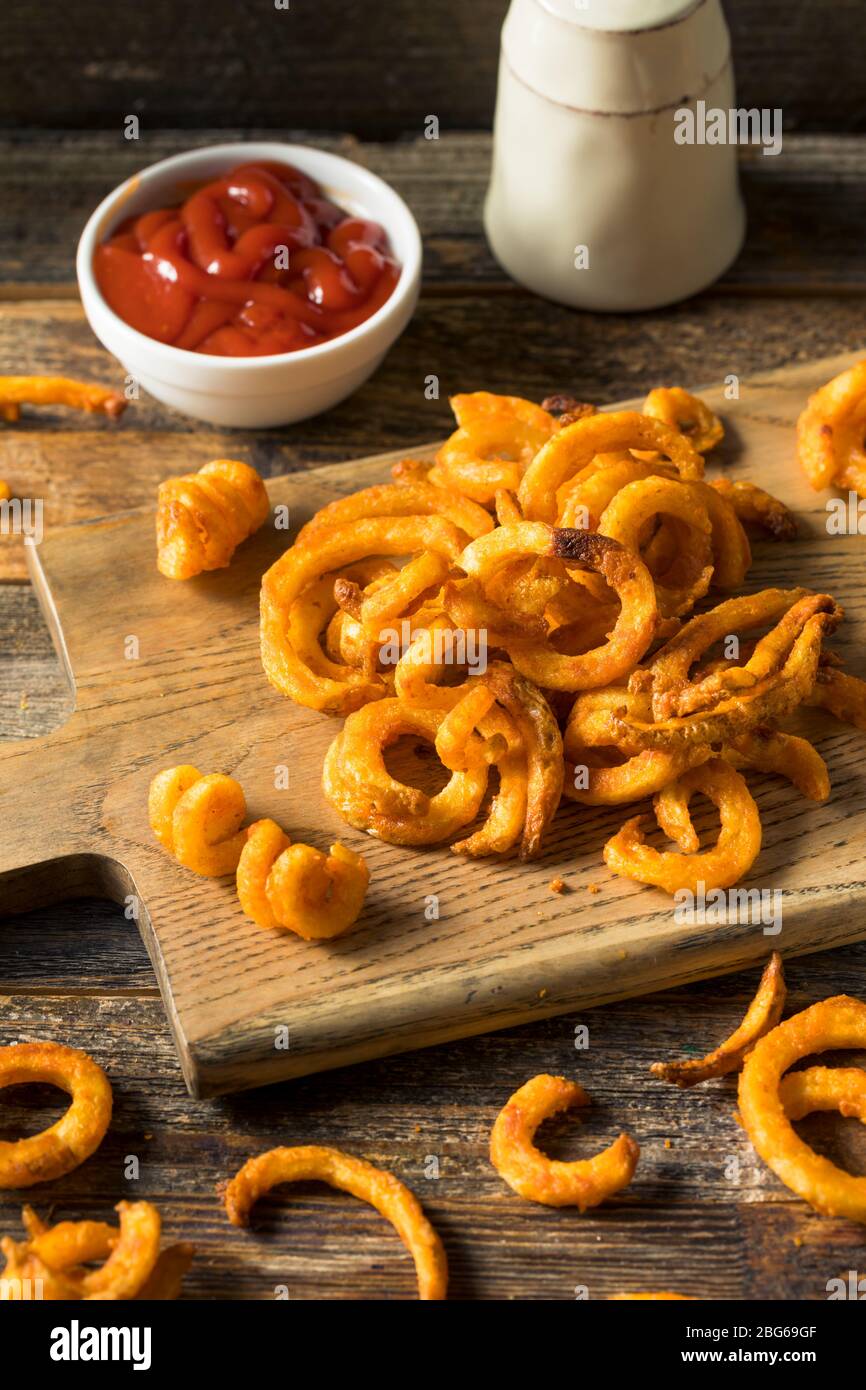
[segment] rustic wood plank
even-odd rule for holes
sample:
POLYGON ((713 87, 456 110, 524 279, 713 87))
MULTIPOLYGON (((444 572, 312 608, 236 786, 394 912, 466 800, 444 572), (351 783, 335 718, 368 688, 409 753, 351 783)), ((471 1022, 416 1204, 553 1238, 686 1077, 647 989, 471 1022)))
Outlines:
MULTIPOLYGON (((200 1250, 186 1289, 189 1297, 270 1298, 276 1285, 288 1283, 292 1299, 414 1296, 411 1265, 387 1226, 370 1210, 312 1184, 281 1191, 261 1205, 252 1234, 234 1232, 222 1214, 213 1189, 250 1155, 280 1142, 332 1143, 392 1169, 416 1191, 446 1241, 455 1297, 572 1300, 579 1284, 595 1299, 619 1290, 663 1287, 712 1298, 824 1298, 827 1279, 857 1266, 863 1231, 853 1223, 819 1217, 785 1190, 759 1160, 732 1115, 736 1088, 731 1077, 684 1093, 648 1078, 649 1062, 710 1045, 736 1025, 756 984, 754 971, 503 1033, 346 1069, 219 1101, 192 1102, 183 1089, 161 1006, 153 999, 63 997, 21 986, 2 1000, 1 1043, 46 1036, 89 1049, 108 1069, 115 1089, 116 1112, 109 1135, 93 1159, 68 1177, 25 1195, 40 1210, 53 1209, 57 1217, 106 1216, 120 1196, 145 1196, 159 1203, 170 1239, 193 1239, 200 1250), (566 1118, 545 1127, 542 1143, 554 1155, 569 1159, 595 1150, 623 1127, 637 1137, 643 1149, 635 1181, 615 1201, 585 1215, 551 1211, 520 1200, 501 1183, 486 1158, 487 1136, 498 1109, 520 1081, 543 1069, 579 1076, 594 1100, 581 1122, 566 1118), (125 1183, 122 1168, 130 1153, 141 1157, 141 1181, 125 1183), (589 1049, 575 1052, 574 1026, 589 1025, 589 1049), (439 1160, 439 1178, 424 1177, 430 1156, 439 1160)), ((797 1010, 824 994, 866 988, 866 946, 788 963, 790 1009, 797 1010)), ((0 1135, 31 1132, 59 1108, 47 1088, 0 1092, 0 1135)), ((821 1134, 804 1126, 806 1136, 853 1171, 866 1171, 866 1135, 856 1122, 823 1116, 821 1134)), ((17 1231, 21 1194, 0 1192, 0 1231, 17 1231)), ((82 908, 67 909, 70 925, 83 924, 82 908)), ((0 954, 10 926, 0 927, 0 954)))
MULTIPOLYGON (((267 477, 358 456, 366 449, 400 449, 408 453, 452 428, 448 394, 482 388, 541 399, 554 390, 566 390, 584 399, 608 402, 645 391, 663 381, 696 387, 734 372, 739 376, 864 346, 863 307, 860 298, 744 299, 707 294, 674 309, 636 316, 579 314, 518 293, 495 297, 471 294, 450 299, 423 298, 411 326, 370 382, 335 410, 294 426, 268 431, 220 431, 199 425, 143 396, 115 423, 56 409, 25 411, 20 426, 0 426, 0 473, 20 496, 43 498, 47 528, 150 502, 160 479, 221 456, 245 458, 267 477), (431 372, 439 377, 439 400, 425 399, 425 380, 431 372)), ((122 383, 121 369, 94 339, 78 305, 62 301, 5 304, 0 313, 0 370, 59 371, 88 379, 122 383)), ((0 541, 0 578, 25 578, 23 545, 4 537, 0 541)))
MULTIPOLYGON (((229 570, 190 584, 182 597, 154 571, 151 508, 53 533, 35 553, 35 579, 46 606, 53 603, 77 686, 77 710, 60 732, 29 747, 25 742, 0 750, 0 789, 28 785, 15 842, 0 848, 0 876, 9 902, 20 907, 98 883, 121 901, 134 892, 142 902, 141 926, 166 997, 188 1083, 201 1094, 238 1088, 649 990, 737 967, 766 954, 767 942, 747 923, 714 929, 677 924, 668 898, 608 875, 601 866, 600 845, 623 820, 622 810, 561 810, 538 863, 467 863, 441 849, 419 857, 347 829, 321 799, 321 763, 334 734, 333 722, 280 700, 262 679, 255 615, 261 573, 285 547, 285 535, 266 526, 239 553, 229 570), (273 816, 297 838, 328 845, 338 836, 365 854, 374 880, 362 927, 326 951, 245 924, 230 887, 184 874, 155 844, 146 819, 146 790, 154 769, 180 760, 237 774, 248 795, 251 817, 273 816), (274 768, 288 759, 292 769, 288 793, 275 789, 274 768), (441 915, 432 928, 423 911, 429 892, 441 898, 441 915), (275 1028, 290 1027, 290 1049, 274 1049, 275 1028), (140 660, 123 659, 128 633, 140 642, 140 660), (564 876, 569 890, 562 898, 548 891, 553 876, 564 876)), ((829 764, 834 796, 820 808, 803 803, 776 780, 759 781, 765 845, 749 884, 784 889, 784 951, 790 954, 855 939, 861 932, 862 867, 853 853, 866 803, 857 773, 863 740, 854 730, 820 721, 810 728, 829 764)), ((793 422, 809 390, 847 362, 846 357, 742 380, 739 400, 726 402, 719 387, 705 393, 732 428, 723 458, 727 471, 754 476, 793 505, 803 525, 796 547, 757 543, 750 587, 791 582, 803 575, 838 597, 847 611, 838 646, 858 671, 864 611, 860 538, 827 536, 823 504, 792 465, 793 422)), ((294 526, 329 498, 387 476, 387 456, 272 480, 271 501, 289 504, 294 526)))
MULTIPOLYGON (((507 282, 487 246, 482 227, 482 207, 489 174, 491 136, 447 130, 437 142, 419 136, 394 144, 363 142, 353 136, 259 131, 179 131, 145 129, 140 140, 128 142, 109 132, 8 132, 0 134, 0 301, 38 290, 73 294, 75 247, 85 221, 97 203, 121 181, 144 166, 181 151, 233 139, 294 138, 341 154, 365 165, 392 183, 414 211, 424 240, 424 283, 441 291, 465 284, 496 291, 507 282)), ((866 150, 861 139, 841 136, 787 135, 781 156, 766 159, 758 150, 742 150, 741 167, 749 217, 746 248, 720 283, 728 287, 863 289, 866 278, 859 234, 866 212, 866 150)))
MULTIPOLYGON (((214 0, 198 15, 186 14, 167 0, 145 6, 116 7, 103 0, 80 0, 59 26, 48 9, 8 0, 0 17, 0 45, 6 60, 0 107, 0 123, 119 129, 125 113, 138 113, 146 125, 230 125, 351 129, 368 138, 385 138, 419 129, 427 112, 437 114, 445 127, 486 128, 492 120, 500 27, 507 0, 444 0, 423 8, 409 0, 355 0, 350 12, 336 0, 294 0, 281 12, 271 5, 239 7, 230 0, 214 0)), ((866 123, 858 58, 863 13, 857 0, 835 0, 830 23, 825 0, 802 0, 794 7, 781 0, 723 0, 733 37, 739 101, 746 106, 781 107, 791 128, 864 130, 866 123)))

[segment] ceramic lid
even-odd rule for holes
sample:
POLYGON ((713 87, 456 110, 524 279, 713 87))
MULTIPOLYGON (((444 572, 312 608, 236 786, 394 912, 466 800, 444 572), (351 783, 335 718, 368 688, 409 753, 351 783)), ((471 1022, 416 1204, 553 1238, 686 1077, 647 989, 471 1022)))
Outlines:
POLYGON ((719 0, 512 0, 502 31, 503 59, 516 77, 535 92, 553 102, 583 111, 627 115, 649 112, 682 104, 699 96, 726 65, 730 55, 729 35, 719 0))

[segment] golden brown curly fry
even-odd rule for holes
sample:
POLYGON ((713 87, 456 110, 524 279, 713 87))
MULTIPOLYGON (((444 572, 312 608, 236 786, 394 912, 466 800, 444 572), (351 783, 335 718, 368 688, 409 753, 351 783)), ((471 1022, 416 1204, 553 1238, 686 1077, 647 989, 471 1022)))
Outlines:
POLYGON ((361 912, 370 877, 369 870, 361 857, 339 844, 332 845, 328 856, 305 844, 293 844, 274 821, 267 819, 252 823, 237 868, 237 890, 242 909, 261 927, 288 930, 308 940, 331 939, 344 933, 354 924, 361 912))
POLYGON ((269 500, 263 481, 255 469, 242 462, 222 459, 205 464, 198 472, 168 479, 159 485, 156 520, 158 570, 166 577, 181 580, 228 566, 236 548, 263 524, 269 514, 269 500))
POLYGON ((566 1109, 589 1104, 590 1098, 582 1087, 561 1077, 541 1074, 524 1083, 511 1097, 497 1118, 491 1134, 490 1159, 500 1176, 519 1196, 552 1207, 575 1206, 582 1212, 597 1205, 626 1186, 633 1176, 640 1152, 638 1144, 624 1132, 610 1147, 591 1159, 568 1162, 553 1161, 538 1150, 533 1141, 535 1132, 542 1121, 566 1109))
POLYGON ((183 866, 203 876, 218 877, 235 873, 247 833, 240 828, 246 814, 246 803, 242 789, 235 779, 222 774, 203 775, 192 765, 181 765, 159 772, 151 781, 148 800, 149 824, 160 842, 183 866))
POLYGON ((652 1074, 681 1088, 686 1088, 740 1069, 747 1054, 757 1040, 775 1027, 781 1018, 786 996, 786 989, 782 959, 778 952, 774 952, 764 971, 755 997, 741 1023, 734 1033, 705 1057, 677 1062, 654 1063, 649 1067, 652 1074))
POLYGON ((413 1193, 393 1175, 363 1160, 335 1149, 317 1146, 278 1147, 249 1160, 228 1184, 224 1197, 227 1215, 234 1226, 248 1226, 251 1209, 260 1197, 279 1184, 300 1181, 318 1180, 348 1193, 373 1206, 392 1224, 414 1259, 418 1279, 419 1297, 422 1301, 444 1300, 447 1288, 447 1261, 443 1246, 413 1193))
POLYGON ((119 391, 62 377, 42 376, 0 376, 0 417, 12 423, 19 419, 21 404, 69 406, 90 413, 100 413, 112 418, 118 418, 129 403, 119 391))
POLYGON ((51 1084, 67 1092, 72 1098, 72 1103, 61 1119, 41 1133, 13 1142, 0 1142, 0 1188, 21 1188, 56 1179, 74 1170, 98 1148, 108 1128, 112 1111, 112 1090, 105 1073, 86 1053, 50 1042, 33 1042, 0 1048, 0 1088, 13 1085, 35 1083, 51 1084))

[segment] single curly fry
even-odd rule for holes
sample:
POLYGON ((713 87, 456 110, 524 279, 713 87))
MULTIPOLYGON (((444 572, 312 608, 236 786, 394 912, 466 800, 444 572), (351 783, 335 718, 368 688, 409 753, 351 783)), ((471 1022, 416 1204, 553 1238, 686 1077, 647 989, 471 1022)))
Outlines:
POLYGON ((746 481, 733 481, 725 477, 712 479, 710 486, 729 502, 741 522, 756 525, 767 531, 774 540, 794 540, 798 532, 796 519, 785 504, 752 482, 746 481))
POLYGON ((245 463, 231 460, 216 460, 203 466, 198 472, 168 479, 159 485, 156 519, 157 565, 160 573, 171 579, 188 579, 201 573, 227 567, 238 545, 259 529, 269 514, 269 500, 263 481, 255 469, 245 463))
POLYGON ((786 989, 782 959, 778 952, 774 952, 763 973, 757 992, 742 1021, 734 1033, 705 1057, 677 1062, 654 1063, 649 1067, 652 1074, 681 1088, 688 1088, 707 1080, 723 1076, 741 1068, 745 1057, 756 1041, 776 1026, 781 1018, 786 996, 786 989))
POLYGON ((439 515, 451 522, 463 532, 468 540, 489 532, 493 525, 490 515, 483 507, 463 496, 419 478, 411 477, 406 481, 373 486, 351 494, 324 506, 302 528, 296 538, 295 544, 305 543, 322 531, 361 520, 383 516, 410 516, 439 515))
POLYGON ((38 1042, 0 1047, 0 1087, 33 1083, 50 1084, 67 1092, 73 1098, 70 1107, 55 1124, 38 1134, 13 1142, 0 1142, 0 1189, 27 1187, 58 1178, 76 1169, 99 1147, 108 1128, 112 1111, 112 1090, 105 1073, 86 1053, 53 1043, 38 1042))
POLYGON ((679 387, 653 389, 644 400, 643 413, 679 431, 685 435, 698 453, 704 454, 719 444, 724 437, 724 428, 721 421, 700 398, 679 387))
POLYGON ((228 1184, 224 1197, 226 1212, 232 1224, 241 1227, 248 1226, 251 1209, 260 1197, 282 1183, 318 1180, 367 1202, 392 1224, 415 1262, 420 1301, 439 1301, 445 1299, 447 1287, 447 1260, 442 1243, 412 1192, 392 1174, 365 1161, 332 1148, 316 1146, 277 1147, 249 1160, 228 1184))
POLYGON ((429 475, 430 482, 464 495, 485 506, 492 504, 498 490, 515 491, 526 468, 542 446, 560 427, 547 411, 531 402, 518 397, 500 396, 484 391, 452 397, 450 402, 459 426, 438 452, 435 465, 429 475))
POLYGON ((246 814, 246 803, 242 789, 235 779, 222 774, 201 775, 192 765, 180 765, 157 774, 151 781, 148 800, 149 823, 160 843, 185 867, 203 876, 218 877, 235 873, 247 835, 240 828, 246 814))
POLYGON ((805 703, 825 709, 836 718, 866 732, 866 683, 859 678, 848 675, 834 668, 821 667, 818 672, 817 680, 805 703))
POLYGON ((31 1252, 52 1270, 65 1272, 76 1266, 107 1259, 118 1242, 119 1231, 107 1223, 89 1220, 60 1222, 32 1235, 30 1244, 31 1252))
POLYGON ((19 420, 21 404, 68 406, 91 413, 100 413, 112 418, 120 417, 128 403, 122 394, 114 390, 61 377, 43 376, 0 376, 0 417, 12 422, 19 420))
POLYGON ((564 1110, 590 1104, 590 1098, 582 1087, 561 1077, 540 1074, 525 1083, 511 1097, 496 1119, 491 1135, 490 1159, 500 1176, 521 1197, 552 1207, 575 1206, 582 1212, 597 1205, 626 1186, 632 1179, 640 1152, 639 1145, 625 1132, 607 1149, 590 1159, 570 1162, 552 1160, 540 1152, 533 1143, 535 1131, 544 1120, 564 1110))
POLYGON ((453 563, 461 552, 463 532, 441 516, 371 517, 316 533, 315 543, 291 547, 263 576, 261 596, 261 660, 270 683, 299 704, 331 713, 347 713, 385 693, 384 681, 372 682, 364 672, 349 670, 340 680, 324 675, 311 667, 296 642, 293 627, 293 605, 324 575, 340 572, 371 556, 390 557, 413 555, 430 550, 453 563))
POLYGON ((338 844, 332 845, 329 857, 305 844, 293 844, 274 821, 265 818, 250 825, 237 868, 237 890, 242 909, 261 927, 291 931, 307 940, 330 939, 343 934, 354 924, 360 914, 370 877, 369 870, 360 856, 338 844))
POLYGON ((799 461, 813 490, 835 486, 843 490, 851 489, 866 497, 866 449, 863 444, 866 431, 866 359, 833 378, 810 397, 797 422, 797 444, 799 461))
POLYGON ((145 1201, 131 1202, 121 1201, 116 1208, 121 1220, 119 1237, 106 1262, 96 1270, 86 1272, 80 1282, 84 1299, 99 1299, 109 1297, 125 1300, 135 1298, 154 1270, 158 1258, 161 1233, 161 1220, 158 1210, 150 1203, 145 1201))
POLYGON ((713 530, 706 506, 696 485, 671 478, 654 476, 627 484, 617 492, 603 513, 598 526, 599 533, 618 541, 629 550, 639 554, 641 533, 646 524, 661 515, 674 517, 685 524, 685 542, 678 558, 679 567, 676 577, 670 572, 655 580, 659 612, 665 617, 678 616, 689 611, 708 590, 714 571, 712 542, 713 530))
POLYGON ((741 775, 722 758, 714 758, 684 773, 655 797, 656 816, 665 833, 682 846, 684 852, 657 851, 645 842, 641 817, 632 818, 604 846, 604 861, 613 872, 663 889, 672 895, 684 890, 696 893, 701 883, 705 890, 730 887, 748 872, 760 851, 762 832, 758 809, 741 775), (719 838, 713 849, 700 852, 688 811, 688 800, 697 790, 702 792, 718 807, 721 823, 719 838))
POLYGON ((554 435, 530 463, 518 488, 518 498, 525 518, 554 524, 558 513, 557 492, 603 452, 637 449, 659 453, 674 466, 683 479, 701 478, 703 474, 703 460, 683 434, 647 416, 631 411, 618 411, 594 415, 567 426, 554 435))
POLYGON ((4 480, 0 480, 0 501, 9 500, 11 497, 11 490, 8 484, 4 480))
POLYGON ((391 843, 419 845, 444 841, 474 820, 480 808, 487 785, 487 766, 454 772, 446 786, 433 797, 394 779, 385 767, 383 750, 407 733, 434 743, 444 713, 440 710, 408 707, 397 699, 385 699, 351 714, 326 755, 323 773, 323 789, 326 799, 352 825, 391 843))
POLYGON ((858 1067, 847 1068, 815 1066, 802 1071, 792 1072, 783 1077, 779 1089, 779 1095, 787 1117, 792 1121, 798 1121, 814 1111, 836 1111, 846 1118, 856 1118, 866 1124, 866 1071, 858 1067))
POLYGON ((818 802, 826 801, 830 793, 829 772, 823 758, 808 740, 762 726, 758 727, 734 739, 723 747, 723 756, 736 767, 753 767, 762 772, 775 773, 788 779, 808 799, 818 802))
POLYGON ((851 1175, 814 1151, 796 1133, 786 1112, 782 1091, 784 1073, 803 1057, 829 1050, 866 1048, 866 1003, 842 994, 822 1001, 784 1021, 758 1042, 745 1062, 739 1081, 739 1114, 756 1151, 786 1186, 822 1213, 866 1223, 866 1177, 851 1175))

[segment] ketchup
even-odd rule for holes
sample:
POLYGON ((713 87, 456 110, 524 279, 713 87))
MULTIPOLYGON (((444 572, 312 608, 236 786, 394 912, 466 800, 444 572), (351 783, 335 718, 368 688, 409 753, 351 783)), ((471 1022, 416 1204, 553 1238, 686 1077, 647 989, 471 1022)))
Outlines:
POLYGON ((391 295, 401 274, 384 229, 376 222, 352 216, 326 198, 314 180, 285 164, 262 162, 242 165, 194 192, 181 206, 158 209, 127 220, 95 251, 94 274, 103 297, 118 316, 145 335, 183 349, 224 356, 249 356, 291 352, 336 338, 368 319, 391 295))

